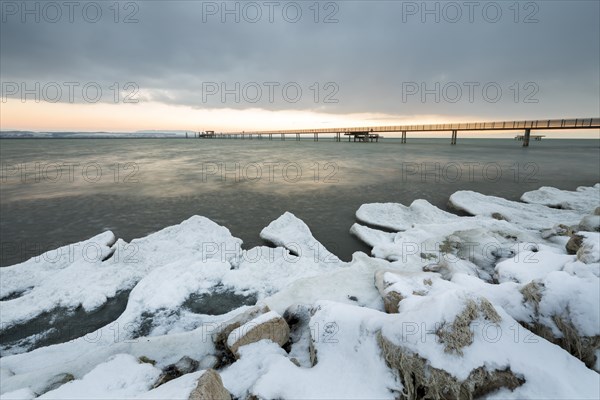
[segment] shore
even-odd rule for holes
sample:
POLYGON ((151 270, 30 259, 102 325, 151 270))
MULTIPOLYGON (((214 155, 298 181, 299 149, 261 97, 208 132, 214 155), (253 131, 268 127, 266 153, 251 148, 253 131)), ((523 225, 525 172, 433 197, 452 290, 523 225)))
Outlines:
POLYGON ((358 208, 351 233, 372 248, 369 254, 357 251, 347 263, 314 238, 309 227, 292 213, 286 212, 263 229, 259 237, 272 245, 247 248, 225 227, 198 215, 139 239, 124 241, 108 230, 87 240, 62 247, 0 270, 1 331, 0 388, 1 399, 60 398, 295 398, 479 398, 599 398, 600 381, 600 184, 571 191, 543 187, 523 194, 519 202, 469 191, 457 191, 449 197, 449 206, 466 217, 443 210, 422 199, 407 205, 396 203, 367 203, 358 208), (84 319, 104 311, 103 326, 92 328, 84 319), (110 309, 119 296, 127 300, 125 310, 110 309))

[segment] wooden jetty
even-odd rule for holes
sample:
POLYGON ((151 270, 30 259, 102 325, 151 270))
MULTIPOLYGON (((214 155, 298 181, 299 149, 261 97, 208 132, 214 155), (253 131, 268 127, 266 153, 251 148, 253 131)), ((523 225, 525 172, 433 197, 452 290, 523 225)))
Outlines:
POLYGON ((263 139, 264 136, 273 141, 273 136, 279 136, 283 141, 288 137, 295 137, 299 141, 301 136, 312 135, 314 141, 319 141, 319 135, 333 135, 334 141, 341 142, 341 134, 348 136, 349 142, 353 138, 355 142, 378 142, 382 133, 401 133, 401 143, 407 143, 407 133, 440 132, 451 132, 451 139, 450 144, 457 145, 458 131, 524 131, 523 135, 517 135, 515 139, 523 142, 524 147, 528 146, 532 136, 536 140, 540 140, 544 135, 530 135, 533 130, 564 130, 587 129, 600 129, 600 118, 577 118, 575 119, 558 119, 515 121, 485 122, 454 123, 442 124, 390 126, 356 127, 283 130, 257 131, 244 132, 218 133, 211 131, 197 134, 201 138, 240 139, 263 139))

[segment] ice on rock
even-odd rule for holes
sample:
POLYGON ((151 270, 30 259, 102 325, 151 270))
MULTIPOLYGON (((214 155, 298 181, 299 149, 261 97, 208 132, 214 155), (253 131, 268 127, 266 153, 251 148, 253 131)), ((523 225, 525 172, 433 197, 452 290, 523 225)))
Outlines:
POLYGON ((517 226, 527 229, 536 230, 551 229, 555 224, 575 225, 579 224, 582 214, 577 211, 555 209, 541 205, 522 203, 508 200, 498 197, 485 195, 471 191, 458 191, 450 196, 449 202, 455 209, 467 212, 472 215, 491 217, 495 214, 517 226))
POLYGON ((553 187, 542 187, 536 190, 524 193, 520 199, 526 203, 544 205, 550 207, 577 211, 583 214, 592 214, 597 207, 600 207, 600 182, 592 187, 579 187, 574 191, 561 190, 553 187))
POLYGON ((284 247, 291 251, 292 253, 301 257, 309 257, 330 265, 334 265, 340 262, 339 258, 330 252, 319 242, 314 238, 308 226, 293 214, 289 212, 285 212, 282 216, 272 222, 260 232, 260 237, 278 246, 284 247))

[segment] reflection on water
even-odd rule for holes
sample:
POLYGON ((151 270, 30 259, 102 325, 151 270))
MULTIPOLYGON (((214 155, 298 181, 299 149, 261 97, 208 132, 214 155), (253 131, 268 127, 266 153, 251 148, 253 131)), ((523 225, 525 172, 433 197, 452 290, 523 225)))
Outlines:
POLYGON ((10 265, 36 255, 40 248, 47 249, 82 240, 107 229, 128 240, 179 222, 195 214, 204 215, 229 228, 234 235, 243 238, 246 248, 262 243, 257 235, 262 228, 285 211, 291 211, 307 223, 316 237, 344 259, 349 259, 353 251, 367 249, 348 233, 357 207, 366 202, 399 202, 407 204, 418 198, 424 198, 443 208, 453 191, 465 189, 516 199, 524 192, 546 185, 571 190, 580 185, 590 185, 600 181, 599 140, 544 140, 524 149, 514 140, 460 140, 458 146, 450 146, 447 139, 412 139, 405 145, 389 138, 379 143, 368 143, 248 140, 1 140, 0 149, 2 163, 0 196, 2 249, 0 265, 10 265))

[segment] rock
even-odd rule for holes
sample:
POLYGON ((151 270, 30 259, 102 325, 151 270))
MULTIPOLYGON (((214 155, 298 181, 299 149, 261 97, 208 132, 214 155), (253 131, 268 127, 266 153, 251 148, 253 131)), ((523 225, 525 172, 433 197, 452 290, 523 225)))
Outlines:
POLYGON ((465 355, 467 351, 485 344, 496 357, 502 358, 501 346, 489 347, 483 335, 476 335, 474 327, 483 325, 494 325, 498 329, 506 328, 511 322, 503 320, 494 307, 487 299, 470 295, 465 292, 449 294, 447 292, 439 297, 435 296, 415 306, 415 309, 406 311, 433 317, 422 321, 423 326, 437 326, 435 333, 438 340, 424 340, 420 338, 407 336, 402 332, 404 323, 386 326, 377 334, 378 344, 389 367, 397 371, 404 385, 403 398, 414 400, 423 398, 432 399, 471 399, 478 398, 502 388, 515 389, 526 381, 518 374, 514 374, 510 368, 510 362, 498 369, 482 366, 465 355), (456 358, 455 363, 467 368, 460 378, 452 373, 454 369, 448 364, 431 362, 434 360, 446 358, 445 352, 456 358), (444 304, 455 304, 454 314, 438 315, 428 313, 444 304), (423 353, 415 349, 423 347, 423 353))
POLYGON ((297 358, 293 357, 289 359, 291 360, 290 361, 296 365, 296 366, 301 367, 301 365, 297 358))
POLYGON ((594 215, 600 215, 600 207, 597 207, 594 212, 594 215))
POLYGON ((219 361, 217 357, 213 355, 207 355, 200 360, 199 365, 199 369, 211 369, 215 368, 218 364, 219 361))
POLYGON ((583 242, 584 237, 580 235, 573 235, 566 245, 566 250, 568 254, 575 255, 581 246, 583 242))
POLYGON ((523 379, 513 374, 509 368, 490 371, 484 367, 480 367, 471 371, 467 378, 462 382, 444 370, 433 367, 428 361, 417 354, 409 351, 393 343, 380 334, 378 338, 380 347, 384 357, 390 367, 398 371, 404 384, 404 399, 415 400, 424 398, 435 399, 472 399, 481 397, 486 394, 502 388, 513 390, 524 383, 523 379))
POLYGON ((270 311, 268 305, 257 305, 248 309, 248 310, 241 314, 224 323, 217 334, 215 340, 215 345, 217 349, 222 351, 227 349, 227 340, 231 332, 253 319, 270 311))
POLYGON ((555 225, 550 229, 545 230, 541 232, 542 238, 547 239, 554 236, 571 236, 574 234, 574 230, 570 227, 566 225, 562 224, 559 224, 555 225))
POLYGON ((277 312, 271 311, 248 322, 232 331, 227 340, 227 346, 232 353, 238 357, 238 351, 239 347, 265 339, 270 340, 282 346, 289 340, 290 328, 284 319, 277 312))
POLYGON ((187 398, 190 400, 231 400, 231 395, 223 385, 220 375, 216 371, 209 369, 202 374, 198 380, 197 385, 187 398))
POLYGON ((183 374, 185 374, 193 372, 197 370, 199 365, 197 361, 187 356, 183 356, 178 362, 174 364, 177 369, 183 374))
POLYGON ((398 305, 400 301, 404 298, 401 294, 390 287, 394 283, 389 281, 386 277, 388 271, 384 270, 380 270, 375 272, 375 284, 384 302, 384 308, 387 313, 398 313, 398 305))
POLYGON ((579 332, 573 323, 569 314, 562 311, 549 316, 540 315, 540 305, 542 298, 546 295, 544 282, 536 281, 532 281, 520 289, 524 303, 528 304, 533 312, 531 316, 533 321, 520 321, 524 326, 535 334, 561 347, 565 350, 585 363, 588 368, 593 369, 599 372, 600 368, 597 367, 597 352, 600 351, 600 336, 586 336, 579 332), (556 335, 555 330, 559 330, 560 334, 556 335))
POLYGON ((600 234, 593 232, 582 232, 580 235, 584 237, 581 243, 580 248, 576 251, 577 259, 585 264, 592 264, 600 262, 600 234))
POLYGON ((144 356, 140 356, 138 359, 139 362, 142 363, 146 363, 150 364, 154 366, 156 363, 156 361, 148 358, 149 357, 144 356))
POLYGON ((588 215, 583 217, 579 224, 579 230, 581 231, 592 232, 600 232, 600 215, 588 215))
POLYGON ((163 371, 154 385, 154 389, 155 388, 161 385, 174 379, 178 378, 183 375, 189 373, 196 371, 198 367, 198 362, 184 355, 179 361, 174 364, 168 365, 163 371))
POLYGON ((497 212, 495 212, 491 214, 491 217, 497 220, 506 220, 506 218, 501 214, 497 212))
POLYGON ((315 365, 316 359, 316 355, 311 353, 311 347, 312 343, 310 323, 311 317, 314 313, 315 309, 306 305, 300 304, 296 304, 289 307, 284 313, 283 317, 290 328, 290 349, 288 352, 291 358, 292 362, 297 363, 298 366, 307 367, 311 367, 315 365))

